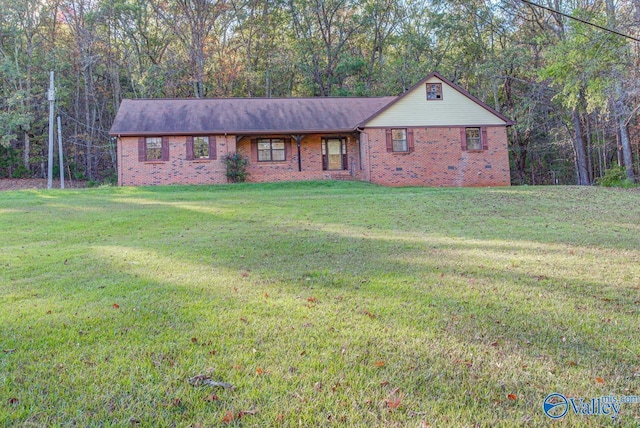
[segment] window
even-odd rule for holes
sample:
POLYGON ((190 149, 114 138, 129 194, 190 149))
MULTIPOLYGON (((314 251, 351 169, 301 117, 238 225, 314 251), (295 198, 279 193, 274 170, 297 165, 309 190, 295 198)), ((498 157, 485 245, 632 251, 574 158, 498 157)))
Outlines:
POLYGON ((466 138, 466 150, 482 150, 483 146, 482 145, 480 128, 465 128, 466 138))
POLYGON ((388 128, 385 130, 386 138, 386 151, 389 153, 393 153, 404 154, 411 153, 415 150, 414 143, 414 128, 400 128, 394 129, 388 128))
POLYGON ((193 147, 194 159, 210 159, 210 154, 209 137, 193 137, 193 147))
POLYGON ((427 100, 442 100, 442 84, 440 83, 427 83, 426 86, 427 100))
POLYGON ((408 152, 407 137, 407 133, 406 129, 392 129, 392 152, 408 152))
POLYGON ((158 160, 162 160, 162 137, 147 137, 145 140, 145 148, 146 158, 145 160, 149 161, 158 160))
POLYGON ((169 161, 169 137, 142 137, 138 137, 138 158, 139 162, 146 162, 169 161))
POLYGON ((257 139, 258 160, 259 162, 274 161, 286 161, 285 143, 283 139, 257 139))
POLYGON ((216 160, 216 138, 213 134, 209 136, 186 136, 186 160, 216 160))

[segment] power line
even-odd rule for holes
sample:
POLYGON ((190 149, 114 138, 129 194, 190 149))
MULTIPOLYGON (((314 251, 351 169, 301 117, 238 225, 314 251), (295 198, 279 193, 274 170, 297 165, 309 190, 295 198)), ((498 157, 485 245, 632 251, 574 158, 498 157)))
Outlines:
POLYGON ((559 11, 546 6, 534 3, 528 0, 520 0, 525 3, 560 15, 565 17, 585 24, 608 32, 624 37, 637 42, 640 42, 640 39, 634 37, 600 25, 587 21, 559 11))

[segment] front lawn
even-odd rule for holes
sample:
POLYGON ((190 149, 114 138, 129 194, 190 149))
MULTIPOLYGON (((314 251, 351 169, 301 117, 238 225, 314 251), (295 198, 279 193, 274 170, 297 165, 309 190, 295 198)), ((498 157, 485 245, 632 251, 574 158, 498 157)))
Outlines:
MULTIPOLYGON (((107 188, 80 190, 37 190, 0 193, 0 425, 153 426, 399 426, 541 426, 553 422, 542 411, 543 399, 552 392, 583 398, 640 395, 640 191, 569 187, 470 189, 384 188, 362 183, 312 182, 201 187, 107 188)), ((561 422, 565 426, 640 425, 640 403, 622 405, 616 419, 600 415, 575 415, 571 409, 561 422)))

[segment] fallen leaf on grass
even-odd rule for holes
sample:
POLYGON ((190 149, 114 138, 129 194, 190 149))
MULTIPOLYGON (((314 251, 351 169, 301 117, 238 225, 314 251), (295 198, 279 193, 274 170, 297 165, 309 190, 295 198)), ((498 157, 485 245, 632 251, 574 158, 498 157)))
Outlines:
POLYGON ((252 409, 250 410, 243 410, 239 411, 236 415, 234 412, 228 411, 225 414, 222 419, 222 423, 223 423, 227 424, 232 422, 237 419, 239 420, 248 415, 254 415, 258 412, 257 411, 252 409))
POLYGON ((385 401, 386 406, 392 411, 400 406, 402 402, 403 397, 403 393, 399 393, 400 389, 401 388, 396 388, 390 393, 388 398, 385 401))
POLYGON ((209 375, 197 375, 189 379, 189 383, 193 386, 202 386, 221 387, 225 389, 234 389, 233 385, 229 383, 220 381, 215 381, 211 379, 209 375))
POLYGON ((319 300, 315 297, 309 297, 305 300, 307 300, 307 302, 312 303, 317 303, 318 301, 319 300))
POLYGON ((257 414, 257 410, 253 409, 249 409, 251 410, 243 410, 238 413, 238 419, 239 419, 247 415, 253 415, 257 414))
POLYGON ((375 367, 383 367, 385 364, 385 362, 383 361, 376 361, 374 364, 375 367))
POLYGON ((112 305, 113 308, 118 309, 120 308, 119 304, 115 303, 112 305))
POLYGON ((16 349, 4 349, 3 352, 7 354, 11 354, 16 352, 16 349))
POLYGON ((235 413, 231 412, 232 411, 227 411, 223 417, 221 422, 227 424, 232 422, 235 418, 235 413))
POLYGON ((577 366, 577 363, 575 361, 571 361, 571 360, 567 362, 568 365, 572 367, 573 367, 577 366))
POLYGON ((191 340, 191 342, 195 344, 196 342, 197 344, 198 339, 196 337, 192 337, 191 340))
POLYGON ((15 398, 10 398, 8 401, 9 404, 11 405, 15 405, 19 404, 19 399, 15 398))
POLYGON ((603 378, 599 377, 596 377, 595 379, 597 383, 601 384, 605 383, 604 382, 603 378))
POLYGON ((263 369, 260 367, 259 366, 256 370, 256 375, 259 375, 268 374, 268 371, 263 369))
POLYGON ((212 394, 209 395, 203 398, 204 401, 209 402, 213 402, 219 400, 219 399, 216 395, 212 394))
POLYGON ((208 379, 203 382, 203 385, 214 387, 221 387, 225 389, 235 389, 234 385, 231 384, 227 382, 217 381, 215 381, 211 379, 208 379))
POLYGON ((515 401, 517 400, 517 396, 516 395, 511 393, 512 394, 508 394, 507 398, 510 400, 515 401))
POLYGON ((393 410, 394 409, 398 408, 401 404, 402 400, 402 396, 394 400, 388 399, 386 401, 387 408, 388 407, 393 410))
POLYGON ((368 310, 364 309, 366 310, 361 311, 361 313, 373 319, 378 317, 374 314, 368 310))
POLYGON ((174 398, 173 403, 172 401, 173 406, 178 407, 182 405, 182 402, 180 398, 174 398))
POLYGON ((457 359, 456 358, 455 363, 459 364, 463 364, 469 368, 473 366, 473 362, 470 360, 463 360, 457 359))

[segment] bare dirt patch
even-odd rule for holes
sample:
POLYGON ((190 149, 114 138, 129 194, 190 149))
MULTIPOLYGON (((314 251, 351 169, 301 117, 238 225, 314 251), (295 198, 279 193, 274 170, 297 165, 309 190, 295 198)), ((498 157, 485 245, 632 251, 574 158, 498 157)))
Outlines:
MULTIPOLYGON (((0 179, 0 191, 13 190, 36 189, 47 189, 47 179, 0 179)), ((87 186, 86 181, 73 181, 65 180, 65 188, 83 188, 87 186)), ((53 188, 60 188, 60 184, 59 180, 53 180, 53 188)))

